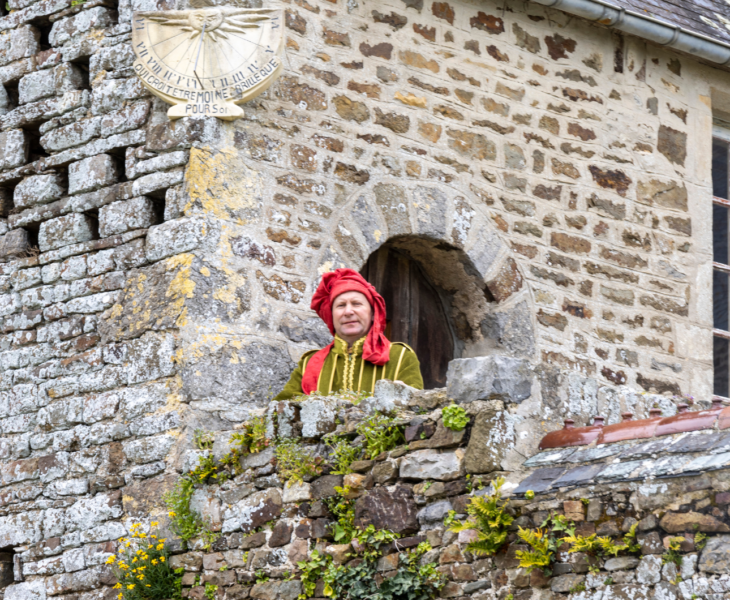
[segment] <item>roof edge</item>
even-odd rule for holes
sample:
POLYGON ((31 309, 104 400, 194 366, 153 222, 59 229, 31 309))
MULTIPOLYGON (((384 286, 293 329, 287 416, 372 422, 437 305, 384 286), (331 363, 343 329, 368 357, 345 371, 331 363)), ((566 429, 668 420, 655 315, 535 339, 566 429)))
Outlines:
POLYGON ((730 65, 730 44, 712 38, 664 21, 615 6, 601 0, 531 0, 532 2, 553 8, 624 32, 686 53, 723 66, 730 65))

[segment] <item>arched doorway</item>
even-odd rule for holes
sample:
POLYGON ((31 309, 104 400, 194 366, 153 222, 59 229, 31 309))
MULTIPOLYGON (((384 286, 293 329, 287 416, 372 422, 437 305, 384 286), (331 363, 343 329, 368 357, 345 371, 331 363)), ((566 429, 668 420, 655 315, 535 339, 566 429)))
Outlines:
POLYGON ((362 275, 373 285, 385 299, 387 312, 387 324, 386 335, 392 341, 404 342, 413 348, 421 362, 421 369, 426 389, 445 387, 448 363, 455 357, 454 333, 443 300, 436 287, 418 263, 406 254, 386 243, 371 254, 361 271, 362 275))

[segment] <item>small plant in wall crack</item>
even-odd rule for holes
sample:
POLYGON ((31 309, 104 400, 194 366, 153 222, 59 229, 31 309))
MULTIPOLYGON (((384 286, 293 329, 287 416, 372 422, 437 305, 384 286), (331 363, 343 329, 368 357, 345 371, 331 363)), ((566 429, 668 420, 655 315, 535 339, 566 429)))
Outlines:
POLYGON ((444 426, 449 429, 455 431, 461 431, 469 424, 469 418, 464 409, 456 404, 452 404, 442 409, 442 417, 444 426))
POLYGON ((290 439, 279 441, 275 450, 275 454, 278 471, 288 486, 302 482, 307 478, 319 476, 322 472, 324 467, 324 461, 322 457, 314 455, 313 451, 305 449, 297 440, 290 439))
POLYGON ((404 427, 394 419, 376 412, 370 417, 361 423, 357 429, 357 433, 365 438, 365 454, 367 459, 372 459, 384 452, 390 451, 405 442, 404 427))
POLYGON ((675 564, 677 568, 681 567, 683 560, 683 556, 679 553, 682 543, 686 541, 684 537, 673 537, 668 540, 668 547, 666 551, 662 556, 662 564, 666 564, 671 563, 675 564))

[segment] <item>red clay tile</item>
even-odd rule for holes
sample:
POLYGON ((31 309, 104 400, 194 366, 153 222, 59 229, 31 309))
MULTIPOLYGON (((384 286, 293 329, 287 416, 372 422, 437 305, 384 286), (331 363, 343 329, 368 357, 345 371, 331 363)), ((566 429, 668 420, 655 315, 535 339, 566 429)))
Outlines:
POLYGON ((722 430, 730 428, 730 405, 721 410, 719 414, 718 423, 718 429, 722 430))
POLYGON ((587 426, 589 427, 570 428, 566 428, 548 433, 544 436, 539 445, 539 449, 549 449, 565 447, 587 445, 594 441, 599 435, 603 427, 597 426, 587 426))
POLYGON ((714 428, 715 423, 722 410, 714 409, 709 410, 691 411, 676 414, 676 415, 662 419, 656 429, 655 435, 660 436, 693 431, 708 429, 714 428))
POLYGON ((657 425, 662 419, 660 418, 650 418, 652 419, 635 420, 626 420, 620 423, 603 427, 598 438, 598 444, 603 444, 626 440, 649 438, 653 436, 657 425))

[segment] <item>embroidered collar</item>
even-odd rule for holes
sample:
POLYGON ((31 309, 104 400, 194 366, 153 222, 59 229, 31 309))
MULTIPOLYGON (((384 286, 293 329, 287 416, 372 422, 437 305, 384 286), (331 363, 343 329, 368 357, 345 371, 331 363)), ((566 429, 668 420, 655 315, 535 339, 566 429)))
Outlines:
POLYGON ((359 357, 362 353, 364 343, 367 337, 362 337, 353 344, 352 348, 349 348, 347 342, 340 338, 339 336, 335 335, 334 342, 334 346, 332 350, 335 354, 343 355, 352 354, 359 357))

